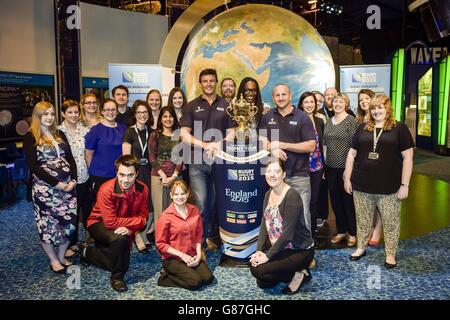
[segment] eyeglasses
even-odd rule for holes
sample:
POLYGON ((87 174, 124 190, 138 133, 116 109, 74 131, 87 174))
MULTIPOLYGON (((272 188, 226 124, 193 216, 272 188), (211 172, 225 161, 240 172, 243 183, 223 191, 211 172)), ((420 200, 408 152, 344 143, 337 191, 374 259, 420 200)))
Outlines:
POLYGON ((104 112, 109 113, 116 113, 117 111, 117 109, 103 109, 104 112))
POLYGON ((257 89, 246 89, 245 88, 244 93, 248 94, 251 93, 257 93, 257 89))
POLYGON ((140 111, 136 112, 136 115, 147 115, 148 113, 148 111, 140 111))

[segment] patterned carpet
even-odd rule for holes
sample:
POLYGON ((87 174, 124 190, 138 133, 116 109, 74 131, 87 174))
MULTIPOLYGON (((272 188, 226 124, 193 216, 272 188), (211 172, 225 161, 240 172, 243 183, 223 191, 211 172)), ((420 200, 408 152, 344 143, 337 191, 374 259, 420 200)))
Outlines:
POLYGON ((130 269, 126 276, 129 289, 126 293, 119 294, 110 288, 108 272, 92 267, 80 266, 80 286, 77 290, 73 275, 57 275, 50 272, 48 261, 39 243, 31 204, 23 200, 9 208, 0 212, 0 300, 26 299, 61 300, 97 299, 116 300, 129 299, 170 300, 174 299, 193 300, 201 299, 205 300, 288 299, 328 300, 355 299, 399 300, 408 299, 450 299, 450 260, 447 255, 450 248, 450 227, 413 239, 401 241, 398 257, 398 267, 389 271, 383 267, 384 255, 382 247, 377 249, 369 248, 367 256, 356 262, 349 261, 348 256, 353 249, 329 250, 316 251, 317 266, 312 271, 313 279, 303 287, 300 293, 293 296, 286 296, 280 293, 282 285, 270 290, 262 290, 258 288, 248 269, 242 268, 226 268, 218 266, 220 255, 216 253, 208 254, 208 262, 213 270, 216 280, 212 285, 195 292, 179 289, 158 287, 156 284, 161 266, 161 262, 155 250, 145 255, 133 252, 130 269))

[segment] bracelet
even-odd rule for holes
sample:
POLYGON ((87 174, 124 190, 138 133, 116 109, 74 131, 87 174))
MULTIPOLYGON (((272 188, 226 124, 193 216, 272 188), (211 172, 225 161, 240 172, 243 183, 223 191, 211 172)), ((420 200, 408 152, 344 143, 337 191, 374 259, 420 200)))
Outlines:
POLYGON ((401 186, 408 188, 409 186, 406 184, 402 183, 401 186))

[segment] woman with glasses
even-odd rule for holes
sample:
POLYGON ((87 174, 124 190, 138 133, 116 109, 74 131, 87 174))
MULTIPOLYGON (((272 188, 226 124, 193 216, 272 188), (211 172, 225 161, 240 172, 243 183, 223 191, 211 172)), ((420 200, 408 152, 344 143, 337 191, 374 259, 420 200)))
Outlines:
POLYGON ((255 120, 251 127, 256 128, 259 126, 259 122, 263 113, 264 108, 264 104, 262 99, 260 90, 258 82, 254 79, 250 77, 245 77, 241 82, 238 89, 237 95, 237 99, 241 99, 241 95, 248 103, 251 103, 258 108, 257 114, 255 116, 255 120))
MULTIPOLYGON (((126 130, 122 145, 122 154, 127 155, 132 154, 138 159, 140 165, 137 179, 145 183, 150 191, 151 188, 151 181, 150 177, 151 171, 151 167, 149 161, 148 142, 150 134, 153 118, 150 117, 151 111, 150 107, 144 100, 136 100, 131 108, 129 120, 130 127, 126 130)), ((151 245, 145 234, 149 231, 153 218, 149 215, 146 227, 142 232, 138 232, 135 236, 135 243, 137 248, 140 253, 148 253, 151 245)), ((151 207, 151 198, 149 194, 147 201, 147 205, 149 212, 151 207)))
POLYGON ((101 107, 101 113, 103 117, 102 121, 91 128, 85 139, 85 151, 86 161, 89 171, 92 190, 95 198, 101 185, 106 181, 115 177, 116 173, 114 164, 117 158, 122 155, 122 142, 126 130, 126 126, 115 121, 118 110, 117 103, 111 99, 105 99, 101 107))
POLYGON ((89 94, 85 94, 81 97, 80 104, 80 123, 87 127, 91 128, 96 125, 101 121, 101 117, 98 105, 98 101, 96 96, 91 93, 87 93, 89 94))
POLYGON ((161 107, 162 107, 162 97, 160 92, 156 89, 153 89, 148 92, 146 99, 146 101, 150 107, 151 111, 151 116, 153 120, 152 130, 156 130, 157 122, 161 107))

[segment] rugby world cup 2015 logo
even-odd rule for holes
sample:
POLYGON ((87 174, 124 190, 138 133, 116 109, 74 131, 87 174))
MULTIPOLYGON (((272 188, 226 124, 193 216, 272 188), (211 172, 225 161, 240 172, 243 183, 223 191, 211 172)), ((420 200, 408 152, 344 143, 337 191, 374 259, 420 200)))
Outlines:
POLYGON ((373 83, 377 81, 376 78, 376 73, 371 73, 357 72, 352 74, 352 82, 355 83, 373 83))
POLYGON ((254 179, 254 169, 247 169, 243 170, 235 169, 228 169, 228 180, 231 181, 253 181, 254 179))
POLYGON ((130 83, 148 83, 149 76, 148 73, 142 72, 122 72, 122 78, 123 82, 130 83))

